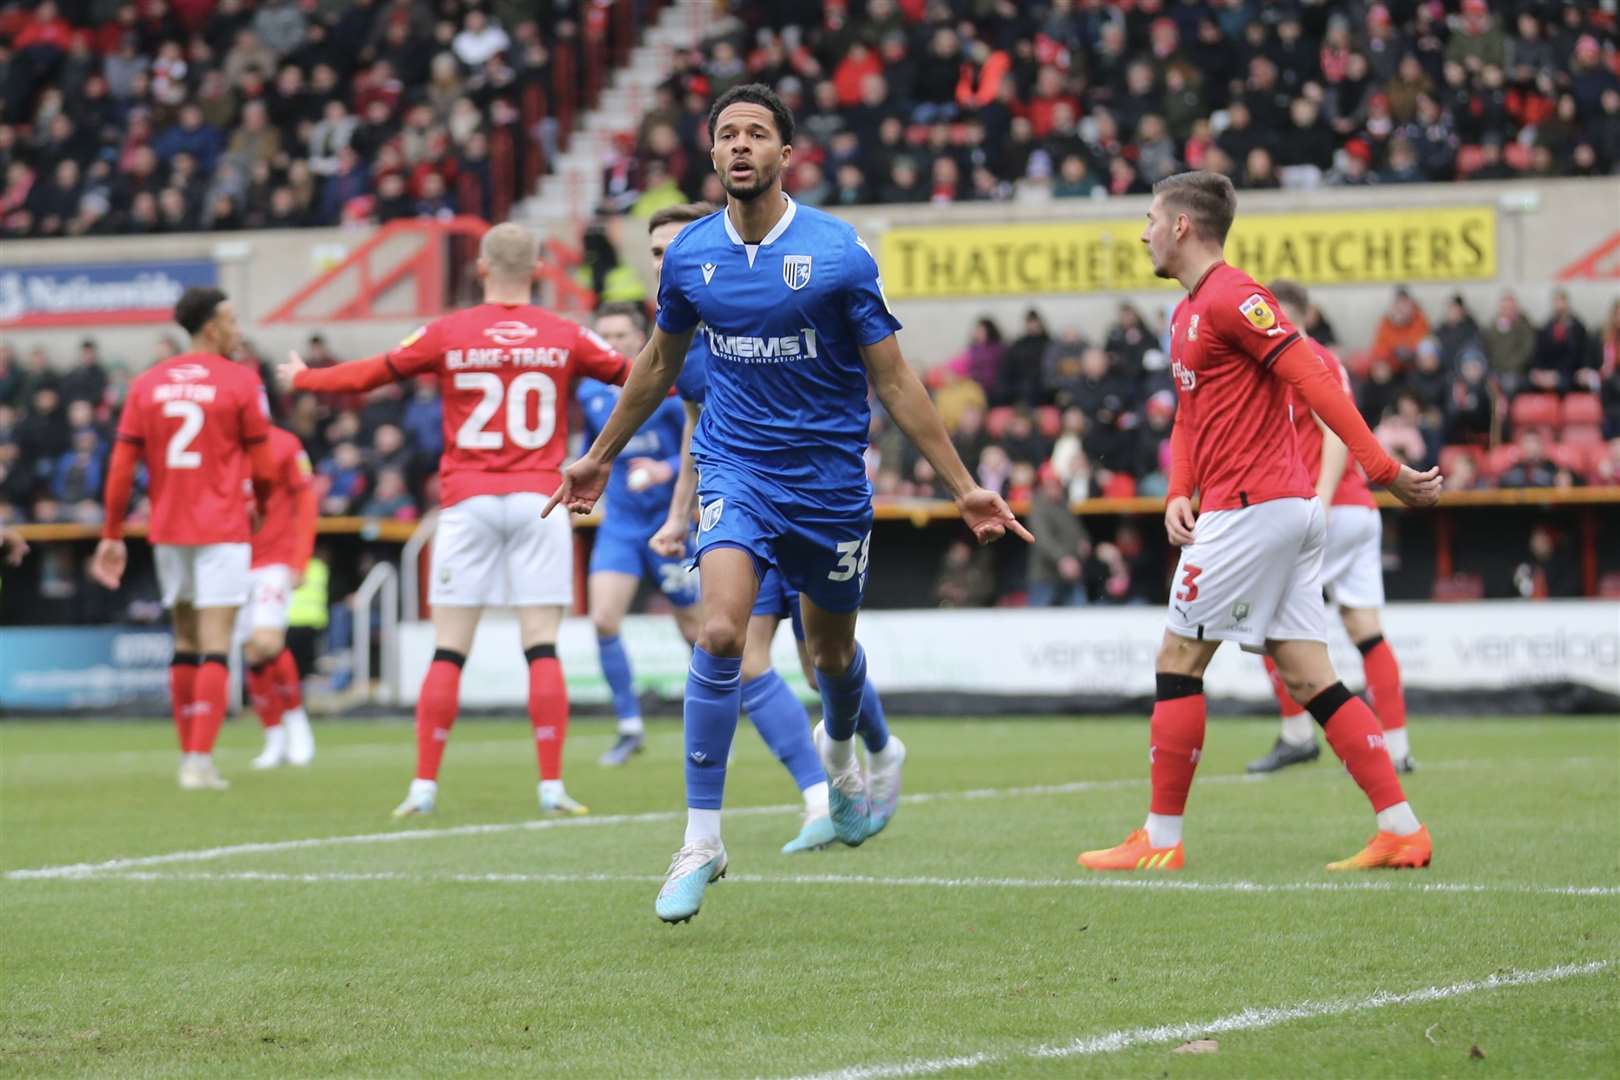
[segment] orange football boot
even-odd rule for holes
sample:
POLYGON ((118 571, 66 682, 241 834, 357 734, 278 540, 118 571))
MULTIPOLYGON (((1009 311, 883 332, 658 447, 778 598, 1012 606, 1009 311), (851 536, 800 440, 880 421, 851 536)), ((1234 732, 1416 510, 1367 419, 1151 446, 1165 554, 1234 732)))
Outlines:
POLYGON ((1432 843, 1427 827, 1422 827, 1415 833, 1403 836, 1380 830, 1363 850, 1349 858, 1327 864, 1328 871, 1342 871, 1387 868, 1427 868, 1432 860, 1432 843))
POLYGON ((1184 847, 1180 842, 1171 847, 1157 848, 1152 846, 1146 828, 1137 828, 1124 841, 1114 848, 1083 852, 1077 858, 1078 864, 1089 869, 1103 871, 1156 870, 1180 870, 1184 864, 1184 847))

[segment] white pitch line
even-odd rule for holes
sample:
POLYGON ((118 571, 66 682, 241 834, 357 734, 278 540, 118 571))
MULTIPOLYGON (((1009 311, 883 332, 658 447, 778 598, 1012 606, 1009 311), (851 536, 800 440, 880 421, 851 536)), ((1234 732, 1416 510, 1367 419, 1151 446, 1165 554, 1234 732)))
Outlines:
POLYGON ((1381 991, 1362 998, 1307 1002, 1281 1007, 1254 1007, 1206 1021, 1122 1029, 1098 1035, 1079 1037, 1067 1043, 885 1064, 861 1065, 795 1078, 799 1080, 895 1080, 1008 1063, 1015 1060, 1048 1060, 1109 1054, 1141 1046, 1167 1043, 1235 1032, 1263 1030, 1297 1020, 1346 1015, 1397 1006, 1418 1005, 1494 990, 1536 985, 1594 974, 1614 966, 1612 960, 1559 965, 1533 971, 1514 971, 1469 981, 1428 987, 1403 993, 1381 991))
MULTIPOLYGON (((240 855, 268 854, 325 847, 395 842, 516 832, 643 823, 667 823, 684 819, 684 810, 456 826, 439 829, 412 829, 277 841, 254 842, 100 861, 10 870, 3 876, 8 880, 66 879, 160 865, 208 861, 240 855)), ((1064 794, 1133 789, 1147 784, 1146 777, 1007 788, 992 788, 909 794, 900 799, 906 804, 1064 794)), ((794 803, 726 809, 727 817, 798 813, 801 808, 794 803)), ((1202 786, 1270 782, 1266 777, 1247 774, 1214 774, 1197 781, 1202 786)), ((1426 771, 1455 771, 1502 765, 1499 761, 1457 760, 1424 767, 1426 771)), ((1606 760, 1587 756, 1555 759, 1554 763, 1572 765, 1606 760)), ((1315 776, 1338 775, 1322 769, 1315 776)))
MULTIPOLYGON (((1157 877, 1084 877, 1043 879, 996 877, 879 876, 875 875, 811 874, 764 875, 728 874, 727 883, 756 885, 916 887, 942 889, 1106 889, 1241 894, 1377 892, 1400 894, 1521 894, 1590 897, 1620 896, 1620 886, 1544 886, 1510 883, 1402 883, 1390 881, 1324 881, 1318 882, 1190 881, 1157 877)), ((111 871, 78 877, 74 880, 157 882, 250 882, 325 884, 381 882, 483 884, 530 884, 657 883, 664 879, 657 875, 594 873, 419 873, 404 871, 287 872, 275 871, 193 872, 111 871)))

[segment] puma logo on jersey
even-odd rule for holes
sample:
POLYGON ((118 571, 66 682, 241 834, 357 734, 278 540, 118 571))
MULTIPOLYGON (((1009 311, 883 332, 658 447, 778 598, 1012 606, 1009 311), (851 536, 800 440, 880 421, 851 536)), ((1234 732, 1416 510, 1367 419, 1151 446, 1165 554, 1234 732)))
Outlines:
POLYGON ((711 281, 717 268, 716 264, 712 263, 704 263, 701 268, 705 285, 708 285, 711 281))
POLYGON ((501 345, 510 346, 519 344, 535 336, 538 332, 536 328, 518 320, 505 320, 488 327, 484 330, 484 334, 501 345))

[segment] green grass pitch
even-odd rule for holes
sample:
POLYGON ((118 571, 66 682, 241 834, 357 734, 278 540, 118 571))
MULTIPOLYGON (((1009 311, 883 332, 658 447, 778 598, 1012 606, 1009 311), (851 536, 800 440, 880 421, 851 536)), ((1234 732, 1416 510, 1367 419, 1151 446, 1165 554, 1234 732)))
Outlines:
POLYGON ((1411 729, 1421 767, 1406 789, 1437 841, 1432 870, 1343 877, 1322 871, 1371 835, 1371 814, 1342 770, 1327 761, 1256 782, 1241 779, 1242 763, 1270 746, 1271 722, 1214 721, 1190 808, 1187 870, 1151 878, 1089 876, 1073 864, 1078 849, 1116 843, 1146 810, 1145 723, 1001 719, 896 722, 911 748, 906 802, 889 831, 862 847, 785 858, 777 850, 798 828, 792 784, 745 726, 729 782, 726 832, 732 868, 690 925, 666 927, 651 912, 658 880, 680 838, 681 749, 675 724, 654 725, 649 751, 620 771, 594 765, 612 736, 608 724, 576 721, 569 748, 569 790, 592 806, 592 817, 535 828, 534 764, 526 722, 462 722, 448 747, 438 815, 397 826, 387 817, 409 780, 414 741, 407 723, 318 723, 319 757, 311 770, 247 771, 259 735, 249 721, 229 724, 219 754, 230 792, 180 793, 166 724, 0 723, 0 1073, 11 1075, 726 1077, 1093 1076, 1130 1077, 1615 1076, 1620 1072, 1620 727, 1615 719, 1417 719, 1411 729), (1173 1052, 1204 1035, 1219 1044, 1212 1055, 1173 1052))

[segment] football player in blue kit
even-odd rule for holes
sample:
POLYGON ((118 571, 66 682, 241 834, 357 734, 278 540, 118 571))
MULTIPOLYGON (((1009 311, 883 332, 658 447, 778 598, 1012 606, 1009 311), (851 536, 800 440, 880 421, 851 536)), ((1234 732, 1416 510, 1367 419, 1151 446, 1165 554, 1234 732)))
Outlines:
MULTIPOLYGON (((619 632, 643 578, 651 578, 673 607, 676 624, 689 646, 697 640, 699 595, 696 575, 679 559, 658 555, 646 542, 664 521, 683 451, 684 411, 678 399, 666 399, 626 446, 624 454, 615 462, 604 496, 603 518, 595 534, 588 568, 587 589, 589 614, 596 631, 601 668, 611 690, 619 738, 601 758, 601 765, 619 766, 644 746, 644 729, 630 661, 619 632)), ((646 343, 649 320, 638 304, 620 302, 603 305, 596 313, 595 330, 622 355, 635 356, 646 343)), ((618 388, 593 380, 581 380, 576 396, 581 409, 586 444, 595 439, 618 401, 618 388)))
POLYGON ((548 506, 589 513, 608 482, 612 462, 674 386, 695 333, 701 335, 710 363, 706 403, 690 448, 699 473, 700 522, 696 545, 703 609, 684 702, 688 825, 654 906, 665 922, 684 922, 698 912, 706 887, 728 867, 720 826, 726 763, 740 712, 740 672, 747 625, 765 571, 774 566, 798 592, 806 640, 816 671, 824 716, 813 737, 829 779, 831 819, 838 840, 854 845, 870 836, 872 819, 865 771, 855 753, 867 665, 854 633, 865 586, 873 509, 864 460, 870 416, 868 383, 894 422, 913 440, 953 495, 960 514, 982 544, 1010 531, 1029 539, 1001 496, 978 486, 962 462, 919 379, 902 358, 874 257, 850 225, 828 214, 795 203, 781 191, 782 172, 792 156, 793 116, 769 88, 749 83, 724 92, 711 108, 712 159, 727 192, 727 208, 683 228, 664 253, 656 327, 603 430, 588 452, 569 467, 548 506))

